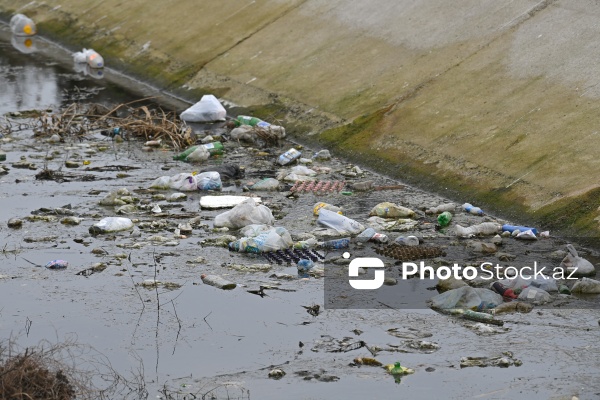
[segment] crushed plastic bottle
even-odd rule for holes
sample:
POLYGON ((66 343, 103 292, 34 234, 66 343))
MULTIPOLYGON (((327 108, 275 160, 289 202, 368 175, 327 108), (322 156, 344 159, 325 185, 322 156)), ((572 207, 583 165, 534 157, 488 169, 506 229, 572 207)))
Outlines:
POLYGON ((49 262, 44 266, 48 269, 52 269, 54 270, 61 269, 65 269, 67 268, 69 264, 67 261, 63 260, 53 260, 49 262))
POLYGON ((286 165, 301 157, 302 153, 294 148, 292 148, 287 151, 281 155, 279 157, 277 161, 278 164, 282 165, 286 165))

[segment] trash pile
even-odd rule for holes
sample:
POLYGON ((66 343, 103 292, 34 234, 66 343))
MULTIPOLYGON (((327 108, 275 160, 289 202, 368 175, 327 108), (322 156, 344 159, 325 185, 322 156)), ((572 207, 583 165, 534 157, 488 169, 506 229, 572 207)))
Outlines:
MULTIPOLYGON (((27 218, 11 218, 7 227, 17 230, 31 224, 56 223, 78 231, 78 243, 90 244, 102 240, 128 252, 111 254, 99 245, 91 253, 117 259, 79 271, 78 275, 87 277, 115 265, 138 251, 149 254, 145 246, 152 246, 167 258, 171 253, 164 248, 178 247, 177 255, 190 255, 183 264, 198 266, 192 273, 202 283, 194 283, 204 290, 241 291, 266 297, 269 290, 298 291, 299 282, 327 279, 327 270, 348 271, 351 260, 362 257, 380 257, 387 274, 385 286, 397 286, 405 263, 431 265, 430 275, 440 275, 432 284, 440 292, 422 304, 470 326, 480 334, 502 333, 510 321, 501 320, 501 314, 530 312, 533 308, 580 300, 573 295, 600 294, 600 281, 595 280, 596 268, 574 246, 533 227, 515 225, 489 215, 471 203, 442 202, 335 157, 326 149, 313 150, 297 143, 280 143, 285 137, 285 128, 248 115, 230 116, 215 96, 207 95, 180 114, 181 120, 144 106, 134 109, 123 106, 112 108, 70 106, 60 114, 38 116, 32 126, 38 139, 57 149, 70 139, 97 141, 101 144, 68 147, 91 159, 108 142, 112 145, 140 139, 140 147, 162 162, 153 164, 152 177, 136 177, 127 188, 89 193, 98 209, 91 211, 64 208, 40 209, 27 218), (535 254, 544 254, 545 274, 523 274, 535 254), (441 277, 440 272, 453 263, 464 278, 441 277), (481 279, 487 274, 495 279, 481 279)), ((354 366, 380 366, 397 380, 416 371, 397 362, 388 365, 369 357, 356 357, 354 366)), ((520 360, 505 355, 483 359, 472 357, 461 360, 461 367, 491 365, 501 366, 520 365, 520 360)), ((116 177, 135 168, 122 165, 91 166, 77 163, 72 167, 83 169, 94 179, 114 172, 116 177)), ((401 345, 403 351, 434 352, 438 345, 419 337, 401 345)), ((160 281, 155 278, 138 283, 143 287, 176 290, 184 283, 160 281)), ((54 260, 45 265, 49 271, 72 268, 66 260, 54 260)), ((339 348, 344 352, 366 346, 356 340, 339 348)), ((312 318, 318 318, 322 311, 319 305, 305 306, 312 318)), ((31 236, 31 242, 56 241, 58 236, 31 236)), ((268 377, 282 380, 286 374, 282 369, 272 369, 268 377)), ((27 158, 17 168, 37 169, 27 158)), ((309 374, 310 379, 334 379, 325 374, 309 374)), ((53 175, 45 168, 45 176, 69 177, 59 170, 53 175)), ((87 63, 88 49, 78 56, 87 63)))

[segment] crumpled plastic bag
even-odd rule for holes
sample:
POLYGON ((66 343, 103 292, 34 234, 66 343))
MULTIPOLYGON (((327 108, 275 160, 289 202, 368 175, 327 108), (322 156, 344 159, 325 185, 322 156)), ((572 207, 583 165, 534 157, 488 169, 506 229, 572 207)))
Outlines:
POLYGON ((543 304, 547 303, 551 301, 551 297, 549 293, 544 290, 530 286, 522 290, 518 297, 518 300, 536 303, 537 304, 543 304))
POLYGON ((366 229, 364 226, 358 222, 345 216, 341 215, 329 210, 321 209, 317 221, 318 224, 332 229, 342 236, 357 235, 366 229))
POLYGON ((579 257, 577 252, 574 247, 570 244, 566 246, 569 252, 562 261, 559 267, 565 271, 565 277, 571 275, 571 272, 573 277, 588 276, 592 276, 596 273, 594 265, 586 259, 579 257))
POLYGON ((395 204, 390 202, 383 202, 376 205, 371 211, 369 215, 372 216, 376 216, 384 218, 411 218, 415 216, 415 212, 408 208, 401 206, 395 204))
POLYGON ((491 290, 483 288, 473 288, 469 286, 464 286, 459 288, 450 290, 435 296, 429 300, 429 304, 432 309, 453 309, 455 308, 470 309, 474 307, 478 307, 483 303, 486 308, 492 308, 503 303, 503 299, 501 295, 491 290))
POLYGON ((183 121, 192 122, 204 122, 225 121, 226 117, 226 110, 214 95, 204 95, 201 100, 182 112, 180 116, 183 121))
POLYGON ((571 293, 594 294, 600 293, 600 281, 584 277, 575 283, 571 289, 571 293))
POLYGON ((175 190, 182 191, 193 191, 198 190, 198 183, 196 177, 191 174, 186 173, 182 173, 174 176, 170 178, 170 188, 175 190))
POLYGON ((270 209, 264 205, 258 204, 251 198, 249 198, 228 211, 216 216, 214 222, 214 227, 226 227, 232 229, 239 229, 251 224, 260 224, 273 225, 275 220, 270 209))
POLYGON ((205 172, 199 174, 195 176, 197 184, 197 190, 216 190, 221 189, 222 185, 222 181, 221 181, 219 172, 213 171, 205 172))
MULTIPOLYGON (((293 244, 293 241, 288 231, 282 227, 270 227, 268 230, 260 232, 249 237, 243 237, 229 244, 229 249, 240 252, 254 253, 258 253, 274 251, 290 248, 293 244)), ((257 225, 261 227, 265 225, 257 225)), ((253 230, 245 230, 249 232, 253 230)))

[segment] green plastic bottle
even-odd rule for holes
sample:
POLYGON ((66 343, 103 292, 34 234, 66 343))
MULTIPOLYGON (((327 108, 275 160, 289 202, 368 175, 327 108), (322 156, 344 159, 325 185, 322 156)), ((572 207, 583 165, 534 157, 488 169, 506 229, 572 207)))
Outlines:
POLYGON ((452 214, 450 212, 446 211, 445 211, 438 216, 437 220, 440 226, 444 227, 448 225, 449 225, 450 222, 452 218, 452 214))
POLYGON ((270 124, 260 119, 255 117, 239 115, 234 121, 235 126, 237 127, 243 125, 257 126, 265 128, 269 126, 270 126, 270 124))
POLYGON ((184 161, 187 157, 189 155, 198 148, 197 144, 196 146, 191 146, 181 153, 175 156, 173 156, 173 160, 184 161))
MULTIPOLYGON (((224 151, 224 147, 221 142, 214 142, 210 143, 201 145, 205 147, 209 152, 211 156, 222 155, 224 151)), ((189 155, 197 149, 200 145, 195 145, 188 148, 180 154, 173 156, 173 160, 185 161, 189 155)))
POLYGON ((399 361, 394 363, 394 369, 393 367, 390 371, 391 374, 402 374, 404 370, 399 361))
POLYGON ((209 151, 209 152, 211 156, 218 155, 222 155, 224 151, 224 147, 221 142, 215 142, 210 143, 202 145, 209 151))

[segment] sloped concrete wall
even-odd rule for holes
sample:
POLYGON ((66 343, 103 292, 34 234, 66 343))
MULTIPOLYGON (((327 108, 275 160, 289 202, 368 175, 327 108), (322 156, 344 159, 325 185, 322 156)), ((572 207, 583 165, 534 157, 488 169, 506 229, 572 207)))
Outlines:
POLYGON ((459 193, 505 214, 518 212, 549 227, 587 233, 598 229, 600 197, 600 174, 598 113, 600 93, 600 70, 596 64, 600 39, 600 3, 562 0, 501 2, 492 0, 379 0, 369 1, 329 0, 208 0, 119 1, 50 0, 19 6, 13 1, 0 0, 0 10, 5 18, 18 11, 36 19, 40 31, 74 48, 93 47, 111 64, 175 91, 198 89, 246 107, 277 102, 282 106, 278 117, 297 127, 297 134, 320 142, 411 181, 430 181, 441 191, 459 193))

